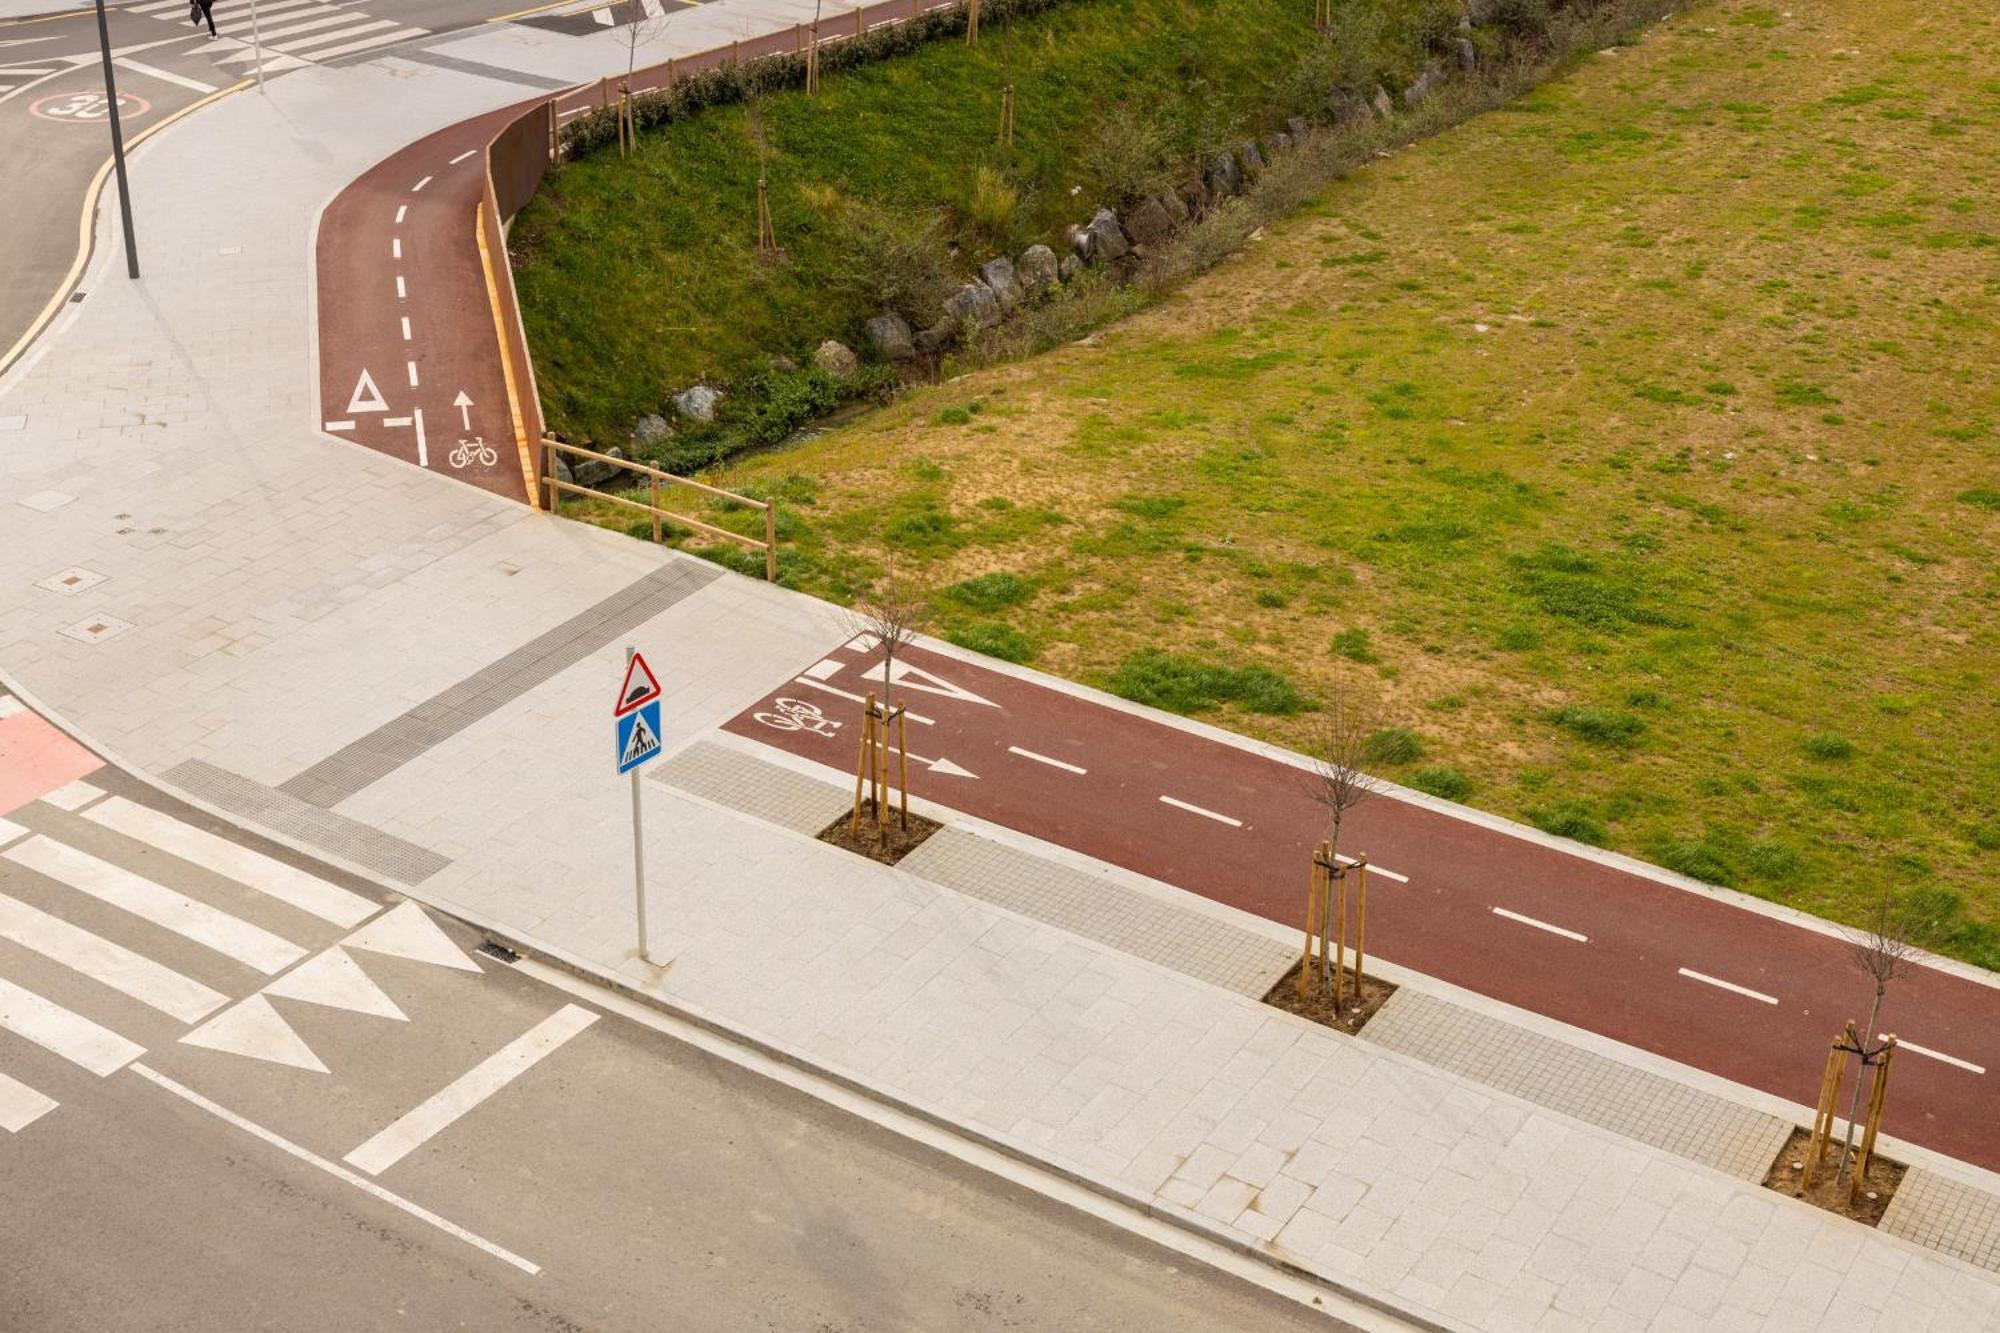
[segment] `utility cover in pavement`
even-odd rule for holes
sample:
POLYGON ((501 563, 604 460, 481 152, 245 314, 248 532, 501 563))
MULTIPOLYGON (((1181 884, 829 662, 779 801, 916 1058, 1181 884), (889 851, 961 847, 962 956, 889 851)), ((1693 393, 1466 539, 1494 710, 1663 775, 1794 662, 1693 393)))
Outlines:
POLYGON ((661 703, 656 699, 637 710, 615 719, 618 772, 623 774, 658 756, 661 751, 661 703))

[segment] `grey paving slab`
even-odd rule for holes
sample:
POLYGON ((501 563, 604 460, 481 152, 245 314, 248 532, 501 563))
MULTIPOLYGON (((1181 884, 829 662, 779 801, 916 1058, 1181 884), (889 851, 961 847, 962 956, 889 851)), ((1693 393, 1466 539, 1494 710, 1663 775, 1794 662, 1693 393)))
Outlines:
POLYGON ((1367 1024, 1365 1039, 1529 1101, 1742 1179, 1761 1181, 1792 1128, 1789 1122, 1647 1071, 1406 987, 1367 1024))
POLYGON ((280 785, 278 791, 328 809, 355 795, 440 742, 493 713, 641 625, 722 575, 721 568, 683 556, 673 559, 351 743, 280 785))
POLYGON ((161 775, 184 791, 258 825, 273 829, 400 883, 413 886, 420 884, 450 864, 447 857, 388 833, 199 760, 187 760, 161 775))
POLYGON ((1261 998, 1293 962, 1293 951, 1278 942, 1187 906, 1179 906, 1100 874, 1095 874, 959 829, 945 827, 899 863, 909 873, 1187 975, 1253 998, 1261 998))
POLYGON ((1881 1230, 1989 1270, 2000 1272, 2000 1197, 1915 1166, 1906 1175, 1881 1222, 1881 1230))
POLYGON ((652 767, 649 778, 798 833, 816 835, 852 804, 836 785, 712 742, 698 741, 652 767))

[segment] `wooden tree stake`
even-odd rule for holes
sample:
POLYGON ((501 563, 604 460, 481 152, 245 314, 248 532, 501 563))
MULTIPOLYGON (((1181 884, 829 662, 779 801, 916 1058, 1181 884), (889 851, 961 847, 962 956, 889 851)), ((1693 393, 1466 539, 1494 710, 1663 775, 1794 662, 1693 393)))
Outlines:
POLYGON ((767 180, 761 173, 757 183, 757 249, 760 256, 768 257, 778 250, 768 202, 767 180))
POLYGON ((1366 856, 1361 855, 1353 868, 1356 878, 1356 930, 1353 971, 1355 999, 1357 1004, 1361 1003, 1364 972, 1366 915, 1366 856))
POLYGON ((1869 1099, 1865 1129, 1849 1193, 1849 1203, 1852 1207, 1860 1198, 1868 1167, 1871 1162, 1882 1116, 1892 1059, 1897 1045, 1897 1037, 1889 1034, 1875 1064, 1875 1076, 1869 1099))
POLYGON ((859 38, 864 37, 866 29, 863 8, 858 4, 853 14, 854 20, 854 37, 859 38))
POLYGON ((1014 85, 1008 84, 1002 90, 1000 125, 998 143, 1003 147, 1011 147, 1014 139, 1014 85))
POLYGON ((967 18, 966 41, 967 45, 977 45, 979 30, 980 0, 966 0, 967 6, 967 18))

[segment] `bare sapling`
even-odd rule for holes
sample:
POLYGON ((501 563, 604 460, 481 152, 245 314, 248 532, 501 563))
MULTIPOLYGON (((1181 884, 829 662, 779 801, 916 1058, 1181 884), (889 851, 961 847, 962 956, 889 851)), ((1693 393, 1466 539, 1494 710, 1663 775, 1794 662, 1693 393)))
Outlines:
MULTIPOLYGON (((885 768, 889 726, 893 722, 900 762, 900 821, 905 829, 908 825, 907 754, 900 743, 904 731, 894 694, 897 656, 921 634, 928 622, 928 598, 915 582, 899 574, 892 562, 868 596, 857 602, 848 618, 853 634, 870 636, 883 653, 881 709, 885 768)), ((886 823, 886 801, 879 801, 876 810, 878 827, 886 823)))
MULTIPOLYGON (((1308 754, 1312 764, 1307 793, 1327 813, 1325 852, 1332 867, 1327 874, 1341 876, 1340 838, 1347 813, 1379 790, 1379 783, 1362 770, 1371 721, 1367 708, 1344 693, 1336 693, 1319 715, 1310 738, 1308 754)), ((1326 959, 1334 927, 1333 916, 1340 916, 1341 954, 1335 956, 1333 974, 1323 982, 1338 1012, 1341 1001, 1341 971, 1344 964, 1345 893, 1336 912, 1319 912, 1321 957, 1326 959)))
MULTIPOLYGON (((1868 923, 1849 933, 1849 957, 1856 970, 1869 980, 1872 991, 1868 1018, 1858 1042, 1863 1070, 1873 1067, 1887 1046, 1877 1028, 1888 989, 1916 965, 1926 942, 1936 934, 1939 923, 1937 912, 1926 910, 1921 899, 1898 902, 1886 881, 1868 923)), ((1855 1126, 1867 1080, 1857 1074, 1852 1092, 1836 1182, 1843 1180, 1852 1160, 1855 1126)))

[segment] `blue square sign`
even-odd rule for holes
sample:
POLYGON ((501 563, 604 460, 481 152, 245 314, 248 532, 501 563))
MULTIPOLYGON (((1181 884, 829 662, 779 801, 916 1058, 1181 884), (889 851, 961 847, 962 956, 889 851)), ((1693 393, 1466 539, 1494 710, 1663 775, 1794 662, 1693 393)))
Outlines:
POLYGON ((656 757, 661 752, 661 702, 656 699, 632 711, 614 719, 618 773, 624 774, 656 757))

